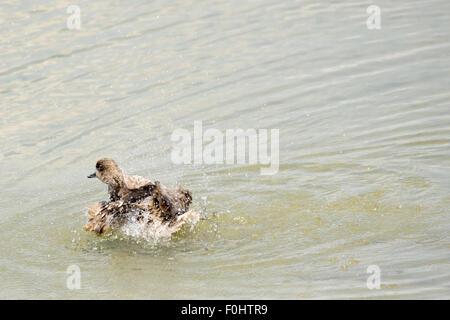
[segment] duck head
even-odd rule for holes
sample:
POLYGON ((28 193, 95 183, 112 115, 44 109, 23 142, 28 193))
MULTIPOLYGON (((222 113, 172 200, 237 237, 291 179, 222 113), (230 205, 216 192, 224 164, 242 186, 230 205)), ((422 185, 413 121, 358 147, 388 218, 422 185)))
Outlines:
POLYGON ((107 158, 103 158, 98 160, 96 164, 96 171, 87 177, 90 178, 97 178, 104 183, 109 185, 113 187, 119 187, 122 185, 123 177, 123 172, 113 159, 107 158))

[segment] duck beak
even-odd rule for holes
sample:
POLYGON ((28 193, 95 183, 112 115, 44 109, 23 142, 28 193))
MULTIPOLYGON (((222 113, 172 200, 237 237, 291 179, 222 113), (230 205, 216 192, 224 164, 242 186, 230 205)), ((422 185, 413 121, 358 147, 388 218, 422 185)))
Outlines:
POLYGON ((96 178, 97 177, 95 172, 87 176, 87 178, 96 178))

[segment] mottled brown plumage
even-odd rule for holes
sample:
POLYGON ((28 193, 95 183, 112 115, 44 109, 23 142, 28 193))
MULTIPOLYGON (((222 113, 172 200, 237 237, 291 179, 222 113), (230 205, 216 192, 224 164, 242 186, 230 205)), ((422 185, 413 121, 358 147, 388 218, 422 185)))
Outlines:
POLYGON ((110 202, 104 202, 88 207, 89 222, 84 226, 86 230, 100 234, 112 229, 119 229, 125 224, 131 221, 145 225, 145 229, 159 236, 167 236, 178 230, 185 221, 198 218, 198 214, 192 211, 188 211, 192 198, 191 191, 182 188, 168 189, 157 181, 153 182, 140 176, 129 176, 123 172, 113 159, 103 158, 96 162, 96 172, 87 177, 92 178, 96 177, 107 185, 110 197, 110 202))

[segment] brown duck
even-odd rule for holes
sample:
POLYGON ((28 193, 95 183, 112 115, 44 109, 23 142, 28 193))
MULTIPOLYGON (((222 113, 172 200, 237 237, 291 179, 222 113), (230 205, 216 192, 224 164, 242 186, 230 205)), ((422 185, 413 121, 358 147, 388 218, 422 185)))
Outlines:
POLYGON ((87 178, 97 178, 108 186, 110 202, 104 202, 88 207, 89 220, 85 226, 86 230, 101 234, 109 230, 120 229, 127 225, 131 222, 137 224, 141 232, 150 233, 156 237, 168 236, 179 229, 187 220, 194 221, 198 219, 198 213, 187 210, 192 200, 192 195, 190 191, 182 188, 174 189, 167 188, 157 181, 152 181, 139 176, 128 176, 111 158, 104 158, 97 161, 95 172, 87 178))

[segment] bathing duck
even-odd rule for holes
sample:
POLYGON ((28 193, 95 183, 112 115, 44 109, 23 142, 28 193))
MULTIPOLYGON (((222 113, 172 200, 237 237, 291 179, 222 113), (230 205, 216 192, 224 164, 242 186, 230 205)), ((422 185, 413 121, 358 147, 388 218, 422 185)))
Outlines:
POLYGON ((87 231, 93 231, 100 234, 113 229, 119 229, 131 223, 137 224, 142 232, 150 232, 157 237, 168 236, 179 229, 187 221, 195 221, 198 217, 198 213, 188 210, 193 197, 190 191, 182 188, 170 189, 164 186, 158 181, 154 181, 138 176, 131 176, 124 173, 114 160, 106 157, 97 161, 94 173, 87 178, 97 178, 108 186, 110 202, 104 201, 88 207, 89 222, 84 226, 87 231))

